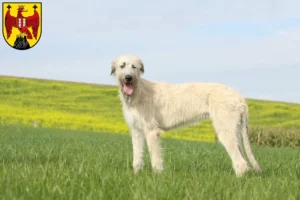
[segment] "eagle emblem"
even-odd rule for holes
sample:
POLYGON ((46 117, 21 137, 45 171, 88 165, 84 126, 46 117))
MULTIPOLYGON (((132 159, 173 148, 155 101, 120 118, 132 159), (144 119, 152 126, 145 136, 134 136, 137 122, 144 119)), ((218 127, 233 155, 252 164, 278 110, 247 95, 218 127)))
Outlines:
POLYGON ((41 36, 41 17, 42 3, 40 2, 21 3, 21 2, 5 2, 2 4, 3 16, 3 34, 4 38, 9 45, 14 48, 20 50, 25 50, 31 48, 37 44, 41 36))

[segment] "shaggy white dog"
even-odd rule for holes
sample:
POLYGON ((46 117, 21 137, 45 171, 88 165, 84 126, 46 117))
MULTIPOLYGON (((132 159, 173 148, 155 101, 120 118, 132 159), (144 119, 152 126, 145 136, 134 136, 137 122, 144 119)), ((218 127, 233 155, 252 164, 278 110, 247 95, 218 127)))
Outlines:
POLYGON ((131 133, 133 148, 133 167, 136 174, 143 165, 143 149, 146 138, 151 159, 153 170, 158 171, 163 170, 163 162, 159 139, 159 135, 165 131, 173 128, 185 125, 194 124, 205 118, 210 118, 212 122, 219 140, 224 146, 232 161, 233 167, 237 176, 241 176, 250 169, 244 157, 241 148, 244 143, 245 150, 251 164, 256 171, 261 171, 261 170, 252 152, 247 132, 248 126, 248 108, 245 100, 241 94, 229 87, 215 83, 201 83, 169 84, 149 81, 140 77, 144 72, 144 66, 142 62, 138 57, 131 55, 123 55, 113 61, 111 70, 111 74, 115 76, 120 89, 119 93, 123 108, 124 117, 130 129, 131 133))

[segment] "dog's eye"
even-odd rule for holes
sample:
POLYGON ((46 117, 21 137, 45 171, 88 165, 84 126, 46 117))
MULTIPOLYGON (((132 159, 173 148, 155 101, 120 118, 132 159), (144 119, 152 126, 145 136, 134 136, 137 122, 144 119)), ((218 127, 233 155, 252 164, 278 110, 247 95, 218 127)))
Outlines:
POLYGON ((126 66, 124 64, 120 66, 122 69, 126 66))
POLYGON ((133 64, 132 67, 134 70, 136 68, 133 64))

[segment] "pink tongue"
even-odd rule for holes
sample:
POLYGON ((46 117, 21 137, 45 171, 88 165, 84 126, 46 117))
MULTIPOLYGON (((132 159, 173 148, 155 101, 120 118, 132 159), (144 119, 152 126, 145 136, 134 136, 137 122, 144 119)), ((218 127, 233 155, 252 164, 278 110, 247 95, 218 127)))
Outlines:
POLYGON ((133 91, 132 85, 130 84, 124 84, 123 89, 126 94, 131 95, 133 91))

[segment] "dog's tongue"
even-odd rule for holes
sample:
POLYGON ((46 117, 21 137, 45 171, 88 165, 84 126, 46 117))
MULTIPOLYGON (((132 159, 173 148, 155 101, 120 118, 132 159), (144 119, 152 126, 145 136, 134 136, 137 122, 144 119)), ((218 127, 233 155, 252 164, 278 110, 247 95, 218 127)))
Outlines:
POLYGON ((123 90, 126 94, 131 95, 133 91, 133 88, 131 84, 127 84, 125 83, 123 87, 123 90))

